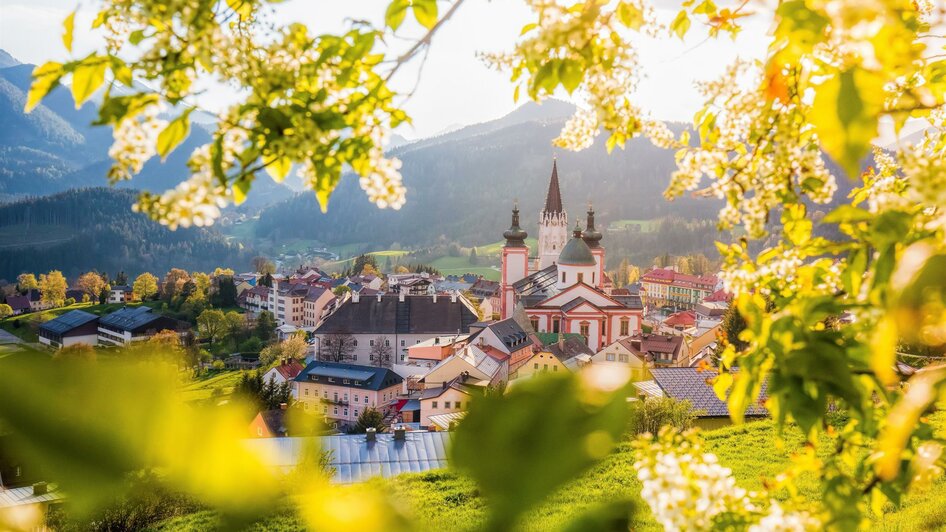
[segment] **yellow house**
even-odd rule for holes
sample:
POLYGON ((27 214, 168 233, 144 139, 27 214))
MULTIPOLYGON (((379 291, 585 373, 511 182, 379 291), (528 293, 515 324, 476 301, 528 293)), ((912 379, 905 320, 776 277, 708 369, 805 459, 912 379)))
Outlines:
POLYGON ((541 373, 550 372, 554 373, 559 372, 566 372, 570 370, 555 356, 551 352, 543 351, 534 354, 521 365, 516 371, 515 378, 529 378, 541 373))
POLYGON ((631 337, 626 337, 613 342, 606 346, 592 357, 592 364, 599 365, 613 365, 628 368, 630 369, 632 381, 636 382, 650 379, 652 378, 642 354, 638 350, 634 348, 631 337))
POLYGON ((472 399, 475 392, 473 387, 465 383, 466 376, 461 376, 433 387, 427 388, 422 391, 420 399, 420 426, 425 427, 436 426, 431 420, 431 416, 464 412, 472 399))

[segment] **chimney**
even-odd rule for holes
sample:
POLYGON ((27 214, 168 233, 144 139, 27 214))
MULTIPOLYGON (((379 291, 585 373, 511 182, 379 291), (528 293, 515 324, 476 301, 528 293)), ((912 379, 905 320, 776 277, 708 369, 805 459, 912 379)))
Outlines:
POLYGON ((558 341, 557 339, 558 346, 560 349, 564 351, 565 339, 564 335, 565 334, 561 333, 558 336, 558 341))
POLYGON ((455 290, 454 289, 451 293, 451 303, 455 303, 457 302, 457 298, 458 292, 455 290))
POLYGON ((438 296, 437 292, 434 292, 433 295, 433 303, 437 303, 437 300, 438 296))
POLYGON ((399 302, 403 303, 405 300, 405 290, 402 288, 399 292, 398 296, 399 298, 399 302))
POLYGON ((405 426, 401 425, 394 428, 394 441, 406 441, 406 431, 405 426))
POLYGON ((382 300, 382 294, 379 292, 377 295, 377 301, 380 303, 382 300))
POLYGON ((358 303, 360 299, 360 294, 357 292, 352 292, 351 295, 351 299, 352 303, 358 303))
POLYGON ((442 383, 442 389, 446 389, 448 384, 446 381, 442 383))
POLYGON ((366 441, 369 442, 375 442, 376 440, 376 428, 372 427, 370 427, 366 429, 366 441))
POLYGON ((44 495, 48 493, 48 486, 46 482, 43 481, 35 483, 32 487, 34 496, 39 496, 44 495))
POLYGON ((281 410, 285 410, 288 408, 288 404, 284 402, 281 402, 279 406, 281 410))

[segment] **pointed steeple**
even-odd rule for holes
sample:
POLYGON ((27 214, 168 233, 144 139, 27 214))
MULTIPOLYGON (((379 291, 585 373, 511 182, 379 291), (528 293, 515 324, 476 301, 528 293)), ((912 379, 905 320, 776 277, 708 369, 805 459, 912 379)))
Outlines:
POLYGON ((563 213, 563 208, 561 195, 557 171, 557 161, 553 157, 553 165, 547 196, 545 206, 543 210, 543 214, 559 213, 563 213))

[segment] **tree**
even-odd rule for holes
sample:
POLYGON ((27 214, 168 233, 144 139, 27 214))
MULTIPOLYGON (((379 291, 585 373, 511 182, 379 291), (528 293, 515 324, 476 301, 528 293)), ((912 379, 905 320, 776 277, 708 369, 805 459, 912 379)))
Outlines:
POLYGON ((13 310, 11 306, 7 304, 0 304, 0 319, 2 319, 13 315, 13 310))
POLYGON ((216 289, 211 298, 213 305, 219 307, 230 307, 237 305, 237 290, 232 276, 217 276, 216 289))
POLYGON ((369 359, 372 365, 380 367, 391 367, 392 363, 392 352, 393 352, 388 336, 380 335, 373 340, 373 345, 370 345, 369 350, 369 359))
POLYGON ((628 269, 627 283, 630 284, 636 283, 640 278, 640 269, 636 266, 631 265, 628 269))
POLYGON ((123 286, 128 284, 128 278, 123 270, 116 275, 114 284, 119 286, 123 286))
POLYGON ((151 298, 157 294, 158 290, 157 282, 158 280, 155 276, 148 272, 144 272, 136 278, 132 286, 133 291, 136 297, 140 300, 146 300, 151 298))
POLYGON ((91 299, 97 297, 102 291, 105 288, 106 284, 98 273, 94 272, 88 272, 79 276, 74 287, 80 290, 91 299))
POLYGON ((180 294, 184 286, 190 279, 190 275, 184 270, 177 268, 172 268, 165 276, 162 291, 162 299, 170 303, 176 297, 180 294))
POLYGON ((197 291, 200 293, 202 298, 209 296, 212 284, 211 278, 208 274, 201 272, 193 272, 191 275, 191 279, 195 284, 197 291))
POLYGON ((65 278, 60 271, 54 270, 46 274, 41 275, 39 281, 39 286, 42 301, 57 306, 62 306, 68 286, 65 278))
POLYGON ((200 337, 209 340, 211 344, 220 339, 226 334, 229 328, 228 322, 223 312, 219 310, 204 310, 197 318, 197 326, 200 337))
POLYGON ((339 362, 345 362, 352 359, 352 355, 355 348, 355 339, 351 334, 343 332, 325 334, 321 339, 319 347, 318 357, 320 361, 339 362))
POLYGON ((39 288, 39 284, 37 280, 35 275, 31 273, 24 273, 17 276, 17 285, 18 289, 22 294, 30 290, 39 288))
POLYGON ((212 274, 213 277, 232 277, 236 274, 232 268, 226 268, 216 267, 212 274))
POLYGON ((274 281, 273 277, 271 273, 266 273, 259 279, 258 284, 259 286, 272 287, 274 281))
POLYGON ((291 385, 288 381, 277 384, 273 378, 265 382, 262 370, 243 372, 240 380, 234 388, 234 395, 244 398, 254 404, 261 410, 271 410, 280 408, 282 403, 288 405, 292 402, 291 391, 291 385))
POLYGON ((265 347, 260 353, 260 360, 263 365, 267 366, 275 362, 291 359, 300 360, 304 359, 309 349, 309 345, 305 342, 305 334, 297 334, 290 335, 286 340, 265 347))
POLYGON ((474 266, 478 264, 478 258, 477 251, 475 246, 473 246, 470 251, 469 260, 470 265, 474 265, 474 266))
POLYGON ((337 285, 333 290, 333 294, 337 297, 343 297, 344 295, 352 292, 352 290, 349 286, 345 285, 337 285))
POLYGON ((265 342, 271 339, 277 326, 274 317, 272 313, 264 310, 260 312, 259 316, 257 318, 256 331, 256 335, 265 342))
POLYGON ((272 274, 275 273, 275 266, 270 260, 265 257, 261 256, 253 257, 252 263, 252 267, 254 271, 262 275, 272 274))
POLYGON ((230 311, 225 313, 225 317, 227 324, 227 335, 231 337, 236 337, 242 335, 246 327, 246 318, 244 314, 236 311, 230 311))
POLYGON ((746 329, 746 323, 735 304, 731 301, 722 319, 717 335, 718 339, 715 354, 717 358, 721 355, 728 346, 736 352, 741 352, 748 346, 747 342, 739 338, 740 333, 746 329))
POLYGON ((634 435, 638 435, 646 433, 656 434, 664 427, 669 426, 681 431, 691 428, 699 412, 694 411, 689 401, 679 401, 669 397, 649 398, 630 403, 631 411, 629 426, 629 432, 634 435))
POLYGON ((368 428, 373 428, 378 432, 382 432, 387 428, 384 424, 384 417, 382 413, 375 408, 369 407, 362 411, 359 415, 355 425, 352 430, 352 432, 361 434, 366 433, 368 428))

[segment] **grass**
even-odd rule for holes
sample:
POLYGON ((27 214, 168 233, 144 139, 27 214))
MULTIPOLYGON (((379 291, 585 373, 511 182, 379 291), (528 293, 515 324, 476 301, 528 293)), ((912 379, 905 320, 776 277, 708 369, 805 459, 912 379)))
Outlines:
POLYGON ((429 265, 435 268, 445 275, 462 275, 466 273, 471 273, 476 275, 480 275, 490 280, 499 280, 500 276, 500 271, 485 265, 470 265, 469 256, 448 257, 441 257, 429 263, 429 265))
POLYGON ((627 219, 622 220, 612 221, 609 225, 609 229, 614 230, 626 230, 633 226, 637 226, 641 232, 651 232, 655 230, 659 220, 649 220, 627 219))
MULTIPOLYGON (((638 510, 631 526, 632 530, 660 530, 639 494, 640 486, 633 468, 634 460, 630 445, 626 443, 595 467, 559 490, 543 504, 527 512, 520 524, 522 529, 538 531, 562 528, 584 511, 620 496, 628 496, 638 510)), ((414 510, 412 518, 420 530, 473 530, 484 524, 486 504, 473 482, 449 470, 441 470, 372 481, 414 510)), ((760 489, 766 479, 772 479, 787 466, 793 453, 802 447, 803 441, 800 431, 787 427, 780 441, 773 421, 759 421, 736 427, 728 427, 704 433, 707 451, 715 453, 723 465, 731 468, 740 486, 750 490, 760 489)), ((946 525, 946 505, 942 504, 946 481, 941 479, 929 489, 910 494, 898 509, 888 505, 888 513, 874 518, 871 529, 895 531, 943 529, 946 525)), ((204 530, 217 521, 212 512, 199 512, 163 522, 157 530, 204 530)), ((291 510, 282 510, 275 516, 261 520, 253 526, 255 530, 288 530, 305 529, 304 525, 291 510)), ((819 497, 818 485, 811 475, 802 475, 796 482, 800 494, 813 501, 819 497)), ((943 431, 946 427, 946 411, 933 414, 934 421, 943 431)))
POLYGON ((124 306, 137 306, 144 305, 153 308, 157 308, 161 306, 161 301, 150 301, 142 303, 110 303, 104 304, 82 303, 14 316, 9 317, 0 321, 0 327, 27 342, 38 342, 37 330, 40 324, 50 320, 60 315, 73 310, 81 310, 101 316, 112 312, 124 306), (17 322, 20 326, 13 326, 17 322))
POLYGON ((219 398, 223 399, 232 394, 234 388, 241 378, 242 370, 226 370, 217 372, 208 372, 183 388, 183 395, 185 400, 189 402, 194 401, 203 401, 209 399, 213 396, 215 389, 221 389, 219 398))
MULTIPOLYGON (((500 255, 502 249, 506 242, 505 239, 482 246, 476 246, 478 256, 496 255, 500 255)), ((537 238, 530 237, 525 240, 530 249, 530 253, 535 253, 538 248, 538 243, 537 238)))

